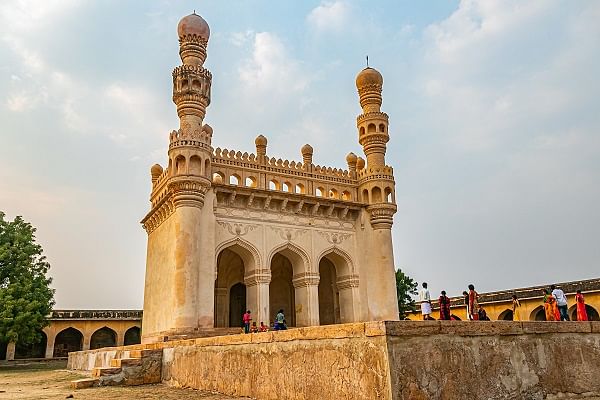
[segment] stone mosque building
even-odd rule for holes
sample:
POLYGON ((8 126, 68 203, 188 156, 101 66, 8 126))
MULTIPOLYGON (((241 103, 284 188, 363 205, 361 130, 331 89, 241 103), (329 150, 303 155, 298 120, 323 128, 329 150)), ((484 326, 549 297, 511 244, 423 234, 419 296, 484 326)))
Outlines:
POLYGON ((393 169, 385 162, 386 144, 389 140, 388 115, 381 111, 383 77, 376 69, 366 68, 357 75, 356 82, 362 113, 356 119, 358 141, 363 148, 364 158, 351 153, 346 156, 347 169, 313 165, 313 148, 307 144, 301 148, 302 161, 281 160, 267 153, 267 138, 261 135, 255 138, 256 153, 214 148, 222 133, 203 122, 211 99, 212 74, 204 66, 210 30, 205 20, 194 13, 182 19, 178 24, 181 64, 173 70, 173 98, 180 121, 179 129, 170 133, 167 166, 152 165, 151 209, 142 221, 148 237, 142 341, 148 342, 205 329, 239 326, 244 309, 252 310, 255 322, 271 322, 279 309, 283 309, 289 326, 307 326, 362 321, 398 319, 391 229, 396 208, 393 169))

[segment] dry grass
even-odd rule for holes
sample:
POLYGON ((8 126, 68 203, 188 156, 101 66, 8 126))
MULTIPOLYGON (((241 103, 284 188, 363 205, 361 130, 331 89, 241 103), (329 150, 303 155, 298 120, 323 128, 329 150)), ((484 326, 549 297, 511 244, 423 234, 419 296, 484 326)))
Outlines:
POLYGON ((86 376, 64 369, 66 362, 62 361, 54 362, 36 362, 19 365, 0 364, 0 399, 38 400, 47 399, 64 399, 71 394, 74 399, 147 399, 174 400, 184 399, 221 400, 234 399, 233 397, 197 391, 197 390, 172 388, 164 385, 149 385, 133 387, 106 387, 74 390, 70 388, 70 380, 82 378, 86 376))

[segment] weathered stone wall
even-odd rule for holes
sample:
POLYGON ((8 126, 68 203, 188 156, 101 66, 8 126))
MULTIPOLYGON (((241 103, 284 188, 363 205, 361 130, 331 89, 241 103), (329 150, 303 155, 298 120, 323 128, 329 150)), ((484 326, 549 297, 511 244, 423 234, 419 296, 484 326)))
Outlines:
POLYGON ((386 322, 386 335, 390 366, 393 400, 450 399, 519 399, 528 400, 552 398, 584 398, 578 396, 600 396, 600 323, 572 322, 472 322, 432 321, 410 322, 386 322))
POLYGON ((259 399, 482 399, 526 399, 591 398, 600 397, 600 322, 509 322, 397 321, 393 322, 373 322, 302 328, 287 331, 193 339, 74 353, 69 354, 69 368, 84 370, 110 364, 110 359, 126 355, 126 351, 137 349, 162 349, 162 381, 171 385, 214 391, 231 395, 249 396, 259 399))

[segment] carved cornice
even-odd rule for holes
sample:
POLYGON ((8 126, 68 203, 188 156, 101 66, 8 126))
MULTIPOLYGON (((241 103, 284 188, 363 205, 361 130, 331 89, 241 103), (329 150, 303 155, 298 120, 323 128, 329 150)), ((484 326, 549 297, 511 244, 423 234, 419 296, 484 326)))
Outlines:
POLYGON ((389 117, 386 113, 382 112, 366 112, 368 113, 360 114, 357 118, 357 128, 362 122, 366 121, 375 120, 383 120, 387 123, 389 121, 389 117))
POLYGON ((160 200, 157 204, 147 215, 142 221, 142 225, 145 230, 149 235, 151 233, 171 215, 174 213, 176 207, 171 196, 167 195, 160 200))
POLYGON ((355 288, 359 287, 359 279, 358 275, 353 274, 351 275, 347 275, 339 276, 336 282, 336 283, 338 290, 343 290, 348 289, 355 288))
POLYGON ((295 288, 307 287, 312 286, 318 286, 320 279, 320 274, 313 272, 305 272, 293 276, 292 283, 295 288))
POLYGON ((223 229, 228 231, 232 235, 237 237, 246 235, 248 232, 252 231, 258 227, 258 225, 254 224, 231 223, 226 221, 218 220, 217 222, 223 229))
POLYGON ((321 236, 329 243, 335 245, 341 244, 343 241, 351 237, 352 235, 348 233, 337 232, 317 231, 317 233, 321 236))
POLYGON ((397 206, 392 203, 376 203, 378 204, 368 205, 367 210, 370 214, 370 221, 373 229, 391 229, 393 222, 393 216, 397 210, 397 206))

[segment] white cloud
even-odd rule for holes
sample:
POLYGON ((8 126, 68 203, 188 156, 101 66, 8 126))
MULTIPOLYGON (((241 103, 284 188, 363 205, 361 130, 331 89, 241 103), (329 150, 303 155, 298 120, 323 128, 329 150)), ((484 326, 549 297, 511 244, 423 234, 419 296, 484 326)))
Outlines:
POLYGON ((350 8, 346 2, 338 0, 333 2, 327 1, 322 2, 319 6, 315 7, 307 16, 307 21, 316 29, 322 31, 341 31, 349 24, 350 8))
POLYGON ((250 30, 247 30, 243 32, 235 32, 230 35, 229 38, 230 43, 237 47, 240 47, 244 45, 252 39, 254 35, 254 31, 250 30))
POLYGON ((301 71, 298 62, 290 57, 283 43, 277 35, 267 32, 259 32, 254 35, 254 41, 251 58, 247 59, 239 69, 239 78, 246 87, 252 90, 265 91, 274 91, 280 93, 286 93, 303 90, 306 87, 308 80, 301 71))

